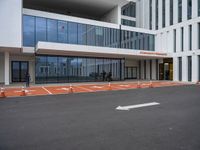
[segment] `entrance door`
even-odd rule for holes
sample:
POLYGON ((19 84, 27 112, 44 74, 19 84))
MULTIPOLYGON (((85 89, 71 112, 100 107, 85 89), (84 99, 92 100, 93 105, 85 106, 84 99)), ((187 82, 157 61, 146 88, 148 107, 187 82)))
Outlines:
POLYGON ((137 79, 137 68, 135 67, 126 67, 125 74, 125 78, 128 79, 137 79))
POLYGON ((25 82, 25 77, 26 73, 28 70, 28 62, 26 61, 12 61, 12 67, 11 65, 12 73, 12 82, 25 82))

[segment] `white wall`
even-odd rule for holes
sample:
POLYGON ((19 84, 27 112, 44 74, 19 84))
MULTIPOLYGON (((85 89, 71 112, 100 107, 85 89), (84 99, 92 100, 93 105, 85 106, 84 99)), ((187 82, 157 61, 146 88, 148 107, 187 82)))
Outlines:
POLYGON ((120 6, 117 6, 115 7, 110 11, 104 15, 101 19, 103 21, 111 23, 120 24, 121 22, 120 18, 121 14, 121 10, 120 6))
POLYGON ((18 47, 18 48, 22 47, 22 0, 0 0, 0 39, 0 47, 18 47))

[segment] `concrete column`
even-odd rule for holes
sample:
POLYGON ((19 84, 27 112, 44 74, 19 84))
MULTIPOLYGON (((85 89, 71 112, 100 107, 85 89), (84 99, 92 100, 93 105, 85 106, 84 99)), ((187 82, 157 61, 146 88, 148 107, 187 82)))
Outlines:
POLYGON ((198 24, 196 23, 194 24, 192 24, 192 50, 197 50, 198 48, 198 24))
POLYGON ((173 3, 173 24, 179 23, 178 22, 178 0, 174 0, 173 3))
POLYGON ((183 56, 182 59, 182 81, 188 82, 188 63, 187 56, 183 56))
POLYGON ((179 70, 178 65, 178 58, 177 57, 173 57, 173 79, 174 81, 178 81, 178 68, 179 70))
POLYGON ((170 25, 170 11, 169 13, 170 9, 170 0, 166 0, 165 11, 165 18, 166 22, 164 23, 166 23, 166 27, 170 25))
POLYGON ((184 42, 183 40, 184 44, 183 42, 184 47, 184 51, 188 51, 189 49, 189 26, 185 26, 184 29, 184 42))
POLYGON ((158 0, 158 29, 162 29, 162 18, 163 20, 162 15, 162 0, 158 0))
POLYGON ((4 81, 5 85, 9 85, 9 75, 10 77, 9 70, 10 70, 9 67, 10 66, 9 63, 9 52, 5 52, 4 55, 4 81))
POLYGON ((187 19, 187 1, 189 0, 182 0, 182 21, 186 21, 187 19))
POLYGON ((155 14, 156 10, 155 5, 155 0, 152 0, 152 29, 155 30, 155 20, 156 12, 155 14))
POLYGON ((194 18, 198 17, 198 0, 192 0, 192 18, 194 18))

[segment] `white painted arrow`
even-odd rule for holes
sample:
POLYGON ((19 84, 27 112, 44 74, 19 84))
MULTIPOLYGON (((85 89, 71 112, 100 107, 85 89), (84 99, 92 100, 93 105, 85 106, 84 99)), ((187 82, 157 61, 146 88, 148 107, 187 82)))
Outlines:
POLYGON ((152 106, 156 105, 160 105, 160 103, 154 102, 150 102, 152 103, 147 103, 134 105, 124 106, 120 106, 116 107, 116 110, 124 110, 128 111, 128 110, 142 107, 152 106))

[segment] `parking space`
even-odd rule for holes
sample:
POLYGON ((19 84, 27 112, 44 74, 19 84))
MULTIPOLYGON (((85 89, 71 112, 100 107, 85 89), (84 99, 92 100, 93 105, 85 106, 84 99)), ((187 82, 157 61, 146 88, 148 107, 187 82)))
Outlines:
POLYGON ((64 85, 38 86, 34 86, 27 88, 18 87, 14 88, 9 88, 9 87, 1 89, 1 93, 0 97, 9 97, 28 96, 47 95, 66 94, 88 92, 111 91, 109 90, 125 90, 129 89, 146 88, 150 88, 155 87, 155 88, 159 87, 172 86, 176 86, 185 85, 185 84, 178 82, 155 81, 154 82, 150 81, 145 81, 139 82, 119 82, 107 83, 85 84, 76 84, 64 85))

